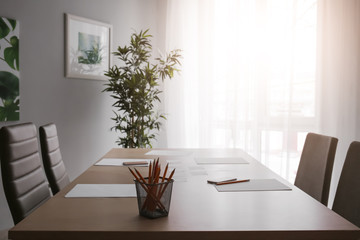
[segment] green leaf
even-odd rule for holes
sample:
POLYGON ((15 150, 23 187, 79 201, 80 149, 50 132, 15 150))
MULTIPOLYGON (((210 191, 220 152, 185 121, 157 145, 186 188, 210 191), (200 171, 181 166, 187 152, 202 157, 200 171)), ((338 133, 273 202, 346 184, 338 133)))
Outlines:
POLYGON ((20 119, 19 112, 9 112, 7 117, 7 121, 18 121, 20 119))
POLYGON ((10 33, 10 29, 6 23, 3 19, 4 18, 0 18, 0 39, 1 39, 5 37, 10 33))
POLYGON ((4 100, 12 100, 16 99, 19 95, 19 81, 18 77, 13 74, 9 72, 4 71, 0 71, 0 98, 4 100))
POLYGON ((7 18, 7 19, 10 23, 12 27, 13 30, 15 30, 17 23, 17 21, 16 20, 7 18))
POLYGON ((10 100, 5 100, 7 101, 3 101, 4 105, 4 107, 0 107, 0 120, 3 121, 15 121, 19 120, 19 100, 14 101, 10 100))
POLYGON ((16 36, 12 36, 10 40, 10 45, 11 43, 12 47, 9 47, 4 50, 4 57, 9 66, 15 70, 19 70, 19 40, 16 36))
POLYGON ((0 106, 0 121, 6 121, 6 117, 5 108, 0 106))

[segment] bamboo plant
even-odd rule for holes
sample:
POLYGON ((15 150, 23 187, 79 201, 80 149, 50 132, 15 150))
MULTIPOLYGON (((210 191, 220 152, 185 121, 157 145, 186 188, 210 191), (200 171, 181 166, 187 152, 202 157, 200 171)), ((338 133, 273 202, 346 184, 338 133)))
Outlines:
POLYGON ((132 33, 129 46, 118 47, 117 51, 113 53, 121 62, 120 66, 113 65, 105 74, 109 79, 104 90, 106 92, 110 92, 115 101, 113 105, 116 108, 115 115, 112 119, 115 123, 111 130, 119 131, 120 135, 116 144, 125 148, 133 148, 152 147, 151 141, 156 139, 156 131, 160 130, 161 124, 161 119, 166 119, 164 114, 156 112, 154 108, 156 102, 161 102, 159 95, 162 91, 159 88, 159 81, 173 78, 175 72, 180 70, 176 68, 181 64, 179 60, 181 56, 179 48, 172 51, 164 57, 155 58, 154 63, 150 63, 152 48, 150 38, 153 36, 148 34, 149 29, 136 33, 132 33))

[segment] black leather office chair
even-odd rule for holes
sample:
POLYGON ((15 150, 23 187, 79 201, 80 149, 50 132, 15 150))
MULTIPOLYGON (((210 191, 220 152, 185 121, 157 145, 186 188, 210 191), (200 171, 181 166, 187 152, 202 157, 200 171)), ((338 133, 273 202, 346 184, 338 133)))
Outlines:
POLYGON ((340 215, 359 227, 360 227, 360 172, 359 174, 360 166, 360 142, 355 141, 350 144, 343 167, 336 192, 332 209, 340 215))
POLYGON ((333 137, 312 133, 308 133, 305 142, 301 156, 299 165, 294 185, 298 187, 311 196, 327 206, 330 186, 333 165, 338 139, 333 137))
POLYGON ((70 182, 66 169, 63 162, 62 157, 60 150, 58 137, 56 125, 52 123, 39 127, 42 157, 46 174, 54 196, 58 192, 70 182))
POLYGON ((38 144, 36 126, 32 123, 26 123, 15 125, 2 127, 0 131, 0 150, 1 166, 3 185, 6 198, 15 224, 19 222, 51 197, 46 178, 43 170, 41 164, 40 156, 38 150, 38 144))

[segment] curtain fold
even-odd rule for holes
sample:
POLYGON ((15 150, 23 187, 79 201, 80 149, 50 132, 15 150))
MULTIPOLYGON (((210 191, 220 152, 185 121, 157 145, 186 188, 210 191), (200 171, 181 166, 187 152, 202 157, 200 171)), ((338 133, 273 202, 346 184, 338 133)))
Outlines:
POLYGON ((339 138, 333 173, 330 196, 331 204, 337 185, 348 147, 352 141, 360 141, 360 117, 359 113, 360 109, 360 2, 355 0, 319 0, 319 9, 318 13, 319 25, 318 50, 318 73, 319 99, 320 103, 319 108, 320 115, 319 122, 319 131, 325 134, 334 136, 339 138))

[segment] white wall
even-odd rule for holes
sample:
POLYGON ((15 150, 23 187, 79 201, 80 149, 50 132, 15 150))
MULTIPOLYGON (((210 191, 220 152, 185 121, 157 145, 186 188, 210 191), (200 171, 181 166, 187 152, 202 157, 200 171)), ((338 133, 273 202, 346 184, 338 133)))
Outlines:
MULTIPOLYGON (((25 122, 33 122, 38 127, 49 122, 53 122, 57 125, 61 149, 64 161, 71 179, 75 178, 103 155, 111 148, 115 147, 116 133, 110 132, 112 112, 111 105, 113 101, 108 94, 100 92, 104 89, 103 81, 64 78, 64 12, 112 24, 113 28, 113 52, 120 45, 128 44, 131 32, 149 28, 154 36, 153 42, 155 50, 157 48, 156 35, 160 32, 157 28, 157 22, 161 20, 157 13, 158 9, 163 12, 163 1, 153 0, 29 0, 0 0, 0 16, 19 20, 20 26, 20 122, 0 123, 0 127, 6 125, 25 122)), ((0 183, 0 229, 10 228, 13 224, 2 187, 2 183, 0 183)))

